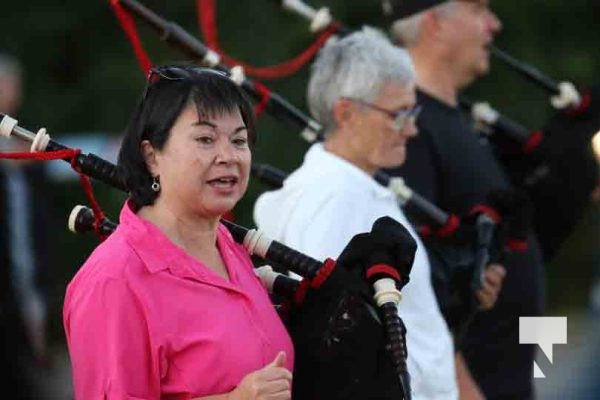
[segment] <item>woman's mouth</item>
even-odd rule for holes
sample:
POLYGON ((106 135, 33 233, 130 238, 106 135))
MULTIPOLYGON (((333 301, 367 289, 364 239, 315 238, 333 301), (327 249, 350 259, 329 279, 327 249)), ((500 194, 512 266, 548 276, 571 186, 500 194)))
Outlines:
POLYGON ((238 178, 234 176, 222 176, 224 177, 220 177, 208 180, 207 183, 211 186, 217 188, 221 188, 226 189, 234 187, 238 182, 238 178))

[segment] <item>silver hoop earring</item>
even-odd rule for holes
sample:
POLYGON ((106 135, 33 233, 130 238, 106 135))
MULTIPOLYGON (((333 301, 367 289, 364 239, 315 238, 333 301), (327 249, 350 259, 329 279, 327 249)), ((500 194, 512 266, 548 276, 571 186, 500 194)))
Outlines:
POLYGON ((151 185, 152 192, 153 191, 157 193, 160 191, 161 187, 159 182, 158 177, 153 177, 153 181, 151 185))

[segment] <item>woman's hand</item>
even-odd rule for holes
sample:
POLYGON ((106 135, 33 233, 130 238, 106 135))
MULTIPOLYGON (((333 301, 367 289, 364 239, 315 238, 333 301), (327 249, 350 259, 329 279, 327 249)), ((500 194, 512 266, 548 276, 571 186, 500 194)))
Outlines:
POLYGON ((491 309, 495 303, 501 290, 503 281, 506 274, 506 271, 504 267, 498 264, 493 264, 488 266, 485 271, 483 285, 479 291, 477 291, 476 295, 480 305, 480 309, 485 310, 491 309))
POLYGON ((230 393, 229 400, 287 400, 291 399, 291 386, 292 376, 291 372, 284 367, 287 355, 283 352, 279 352, 275 359, 271 363, 260 369, 250 373, 245 376, 237 387, 230 393))

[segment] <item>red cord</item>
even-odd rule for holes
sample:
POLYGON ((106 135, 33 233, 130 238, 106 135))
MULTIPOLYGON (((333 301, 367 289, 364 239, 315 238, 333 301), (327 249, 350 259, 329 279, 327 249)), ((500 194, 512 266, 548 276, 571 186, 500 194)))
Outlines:
POLYGON ((102 242, 106 238, 100 232, 100 223, 105 217, 96 200, 94 195, 92 186, 88 176, 81 172, 79 168, 76 164, 77 160, 77 156, 82 152, 78 149, 64 149, 59 151, 39 152, 8 152, 4 153, 0 152, 0 159, 26 160, 46 161, 64 159, 70 159, 71 167, 79 174, 81 183, 85 194, 89 202, 94 214, 94 230, 102 242))
POLYGON ((451 235, 459 228, 460 224, 460 220, 456 215, 452 214, 450 214, 448 219, 445 225, 440 228, 435 232, 436 236, 441 237, 447 237, 451 235))
POLYGON ((311 287, 314 289, 319 289, 322 285, 329 277, 335 268, 336 266, 336 261, 330 258, 327 258, 318 272, 315 276, 311 281, 311 287))
POLYGON ((46 161, 62 159, 68 158, 71 159, 74 154, 74 149, 66 149, 62 150, 49 152, 0 152, 0 159, 25 160, 29 160, 46 161))
POLYGON ((220 54, 225 64, 229 66, 240 65, 248 75, 263 79, 277 79, 286 77, 294 74, 310 61, 318 50, 322 47, 328 39, 340 29, 340 24, 336 22, 332 23, 328 28, 321 33, 311 46, 294 58, 270 67, 256 67, 233 58, 226 55, 219 44, 216 22, 216 4, 215 0, 197 0, 198 20, 204 38, 208 47, 220 54))
POLYGON ((144 75, 147 75, 152 67, 152 63, 142 44, 133 19, 128 11, 120 4, 120 0, 108 0, 114 11, 120 24, 133 48, 136 57, 144 75))
POLYGON ((492 207, 484 204, 478 204, 474 206, 470 210, 469 214, 471 215, 475 215, 480 213, 485 214, 490 218, 492 219, 495 224, 499 224, 501 221, 501 217, 498 211, 492 207))
POLYGON ((261 96, 260 101, 255 105, 254 110, 255 114, 257 117, 265 110, 268 103, 271 95, 271 91, 265 86, 258 82, 253 82, 253 85, 256 90, 261 96))
POLYGON ((530 135, 527 140, 524 144, 522 148, 524 153, 528 153, 532 151, 539 146, 543 139, 543 133, 539 131, 535 131, 530 133, 530 135))
POLYGON ((567 109, 567 114, 572 117, 575 117, 580 115, 587 111, 592 101, 592 95, 590 91, 586 91, 588 92, 583 93, 580 103, 576 106, 568 110, 567 109))

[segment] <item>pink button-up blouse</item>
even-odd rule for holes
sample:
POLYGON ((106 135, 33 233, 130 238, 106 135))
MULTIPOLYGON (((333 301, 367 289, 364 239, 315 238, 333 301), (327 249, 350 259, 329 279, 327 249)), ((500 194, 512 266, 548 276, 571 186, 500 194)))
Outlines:
POLYGON ((119 227, 107 240, 97 247, 67 287, 63 310, 63 320, 73 372, 74 391, 77 400, 112 399, 186 399, 231 391, 245 375, 263 367, 274 359, 280 350, 287 353, 287 367, 291 372, 293 364, 293 345, 268 296, 254 272, 251 261, 243 248, 234 242, 224 225, 218 227, 217 246, 228 270, 230 281, 226 280, 176 246, 151 223, 138 217, 127 202, 121 211, 119 227))

